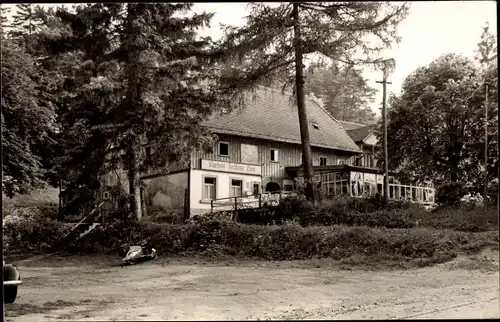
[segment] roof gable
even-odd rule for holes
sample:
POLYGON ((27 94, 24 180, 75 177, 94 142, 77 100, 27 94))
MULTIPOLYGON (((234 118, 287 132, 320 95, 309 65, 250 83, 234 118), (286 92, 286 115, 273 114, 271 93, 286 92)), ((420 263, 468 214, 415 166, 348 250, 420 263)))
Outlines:
POLYGON ((363 138, 363 143, 367 145, 373 146, 377 145, 378 141, 378 138, 374 135, 376 134, 370 133, 364 140, 363 138))
MULTIPOLYGON (((290 94, 284 94, 280 91, 266 88, 260 88, 253 92, 249 91, 245 93, 245 103, 240 107, 227 114, 215 116, 202 124, 217 133, 223 133, 300 144, 301 140, 297 108, 290 94)), ((311 146, 355 152, 361 152, 357 146, 338 122, 312 98, 306 96, 306 108, 308 117, 311 146)))

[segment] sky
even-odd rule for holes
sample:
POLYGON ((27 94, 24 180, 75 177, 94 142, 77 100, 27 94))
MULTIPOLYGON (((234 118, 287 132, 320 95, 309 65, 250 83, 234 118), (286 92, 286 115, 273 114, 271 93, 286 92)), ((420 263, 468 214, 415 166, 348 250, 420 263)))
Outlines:
MULTIPOLYGON (((496 1, 411 1, 410 13, 398 28, 402 41, 384 54, 382 58, 394 58, 396 62, 396 69, 388 79, 393 84, 387 85, 387 91, 398 94, 406 77, 419 67, 427 65, 440 56, 449 53, 463 54, 472 58, 480 38, 483 26, 488 22, 492 33, 496 35, 497 28, 496 1)), ((245 23, 244 17, 248 14, 247 3, 241 2, 239 3, 197 3, 194 7, 195 11, 215 12, 210 30, 204 30, 203 34, 216 39, 222 34, 218 23, 229 24, 239 26, 245 23)), ((369 85, 379 90, 371 107, 374 112, 380 115, 379 109, 382 101, 382 95, 381 84, 377 84, 382 75, 367 68, 364 73, 369 85)))
MULTIPOLYGON (((484 26, 488 21, 492 33, 496 34, 497 28, 496 1, 411 1, 410 14, 398 27, 402 41, 382 55, 383 58, 394 58, 396 62, 396 69, 388 79, 392 84, 388 85, 388 92, 399 93, 405 78, 417 68, 427 65, 440 56, 449 53, 463 54, 472 58, 484 26)), ((203 36, 210 36, 214 39, 220 38, 222 34, 219 23, 237 26, 245 24, 245 16, 249 14, 246 2, 206 2, 204 3, 197 3, 192 7, 195 12, 211 12, 215 13, 209 29, 205 29, 200 32, 203 36)), ((375 113, 380 114, 379 110, 382 99, 381 85, 375 82, 381 79, 381 73, 366 69, 365 76, 369 85, 379 90, 374 103, 370 106, 375 113)))

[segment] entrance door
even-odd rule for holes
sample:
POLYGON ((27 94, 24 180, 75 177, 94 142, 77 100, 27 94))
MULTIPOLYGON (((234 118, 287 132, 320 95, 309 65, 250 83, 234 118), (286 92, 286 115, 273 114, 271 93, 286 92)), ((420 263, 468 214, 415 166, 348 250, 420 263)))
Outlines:
POLYGON ((258 195, 260 192, 259 185, 258 183, 254 183, 253 186, 253 195, 258 195))
POLYGON ((280 185, 278 183, 274 182, 270 182, 266 184, 265 192, 275 193, 279 193, 281 189, 280 185))

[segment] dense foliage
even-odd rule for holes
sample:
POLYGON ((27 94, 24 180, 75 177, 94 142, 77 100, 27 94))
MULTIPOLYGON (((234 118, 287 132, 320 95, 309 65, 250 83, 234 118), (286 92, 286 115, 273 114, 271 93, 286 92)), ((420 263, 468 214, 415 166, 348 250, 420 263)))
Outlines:
MULTIPOLYGON (((303 227, 293 222, 278 226, 265 226, 240 224, 222 219, 217 220, 209 219, 181 225, 130 222, 118 221, 95 229, 92 233, 69 245, 65 251, 74 254, 111 254, 117 256, 117 249, 123 243, 134 243, 148 236, 160 256, 172 256, 195 253, 207 256, 239 256, 275 260, 290 260, 316 258, 344 259, 354 255, 363 255, 385 260, 407 261, 415 259, 440 261, 452 259, 459 251, 477 251, 488 245, 498 245, 498 231, 478 233, 470 233, 448 230, 437 230, 430 228, 394 229, 359 226, 351 227, 342 225, 328 226, 303 227)), ((26 224, 26 228, 15 226, 5 227, 4 241, 8 247, 5 254, 25 253, 44 250, 53 240, 53 236, 58 236, 59 228, 46 222, 26 224), (36 243, 33 236, 38 237, 36 243)))
POLYGON ((362 71, 350 66, 348 67, 343 67, 338 64, 333 64, 325 68, 325 66, 312 64, 308 68, 306 76, 305 89, 307 93, 312 93, 315 97, 320 98, 331 115, 338 120, 355 122, 363 124, 371 124, 375 122, 375 113, 371 110, 370 105, 374 100, 376 90, 368 85, 366 79, 364 79, 362 71))
MULTIPOLYGON (((56 110, 49 97, 49 87, 45 86, 50 77, 41 71, 40 52, 35 50, 36 45, 33 39, 33 27, 28 35, 23 29, 19 30, 5 28, 8 20, 2 19, 1 42, 1 64, 2 82, 1 99, 2 113, 1 117, 2 131, 2 155, 3 159, 2 166, 3 173, 2 192, 10 198, 15 194, 24 194, 36 188, 43 187, 46 182, 50 180, 50 164, 49 157, 51 153, 46 149, 54 144, 54 135, 57 131, 56 116, 56 110)), ((14 22, 20 27, 23 17, 22 11, 14 18, 14 22)))
MULTIPOLYGON (((343 199, 314 204, 302 199, 289 198, 268 222, 256 222, 260 225, 238 223, 239 218, 228 212, 193 217, 184 224, 156 223, 147 220, 143 222, 132 222, 125 220, 117 220, 99 227, 88 235, 68 245, 65 251, 81 253, 113 253, 121 243, 133 243, 149 236, 161 254, 180 254, 188 252, 221 252, 226 255, 256 256, 267 259, 300 259, 312 257, 329 257, 340 258, 360 251, 366 255, 375 255, 380 252, 390 256, 407 256, 411 258, 436 255, 436 248, 445 247, 453 251, 474 250, 498 241, 498 209, 494 207, 469 209, 448 207, 438 209, 434 212, 427 212, 408 204, 392 204, 393 209, 374 210, 375 205, 355 199, 343 199), (364 249, 373 243, 372 248, 365 254, 364 249), (403 244, 409 253, 403 254, 403 244)), ((47 251, 70 227, 54 220, 55 209, 28 207, 22 209, 6 209, 3 228, 5 249, 7 253, 47 251)))
MULTIPOLYGON (((406 78, 400 95, 391 97, 388 115, 389 163, 390 168, 397 169, 405 179, 412 181, 422 181, 430 178, 439 186, 443 184, 465 182, 482 191, 486 173, 492 190, 498 175, 498 69, 496 59, 497 51, 496 38, 485 25, 477 50, 476 61, 457 54, 447 54, 440 57, 427 66, 420 67, 406 78), (485 166, 485 122, 488 126, 487 163, 485 166), (487 123, 485 105, 488 100, 488 116, 487 123)), ((381 124, 379 124, 378 133, 382 133, 381 124)), ((383 162, 378 163, 383 167, 383 162)))
MULTIPOLYGON (((481 183, 481 165, 484 159, 484 120, 485 82, 490 84, 490 100, 497 87, 493 70, 483 72, 469 59, 460 55, 448 54, 437 59, 428 66, 419 68, 405 79, 401 96, 393 96, 390 101, 388 131, 389 161, 390 167, 398 170, 406 180, 421 180, 432 179, 436 183, 465 181, 463 182, 481 183)), ((488 120, 490 131, 488 137, 488 172, 493 174, 498 172, 497 107, 490 103, 488 120)))

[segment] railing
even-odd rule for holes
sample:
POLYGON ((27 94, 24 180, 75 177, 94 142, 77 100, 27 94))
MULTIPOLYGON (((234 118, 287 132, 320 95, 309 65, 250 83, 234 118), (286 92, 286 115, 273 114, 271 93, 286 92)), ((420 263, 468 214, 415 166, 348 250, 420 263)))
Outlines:
POLYGON ((223 198, 216 199, 210 201, 211 207, 211 212, 215 211, 229 211, 241 209, 257 208, 261 208, 265 206, 277 206, 281 201, 285 197, 293 194, 293 192, 277 191, 244 196, 240 196, 223 198))
POLYGON ((389 199, 394 200, 403 200, 410 201, 423 204, 435 204, 435 189, 428 187, 422 187, 409 185, 393 184, 389 184, 389 199))
POLYGON ((95 212, 105 203, 103 202, 102 202, 94 208, 88 215, 81 219, 78 223, 74 225, 72 229, 61 238, 60 237, 59 242, 63 241, 64 240, 72 233, 83 223, 90 218, 95 216, 95 212))
MULTIPOLYGON (((422 187, 409 185, 395 184, 389 184, 389 200, 396 200, 409 201, 425 205, 431 205, 435 203, 435 189, 428 187, 422 187)), ((356 198, 364 198, 375 195, 375 192, 367 192, 365 188, 363 188, 362 192, 357 195, 354 195, 351 189, 351 195, 356 198)))
MULTIPOLYGON (((278 206, 284 197, 297 194, 296 192, 286 191, 277 191, 245 196, 228 197, 212 200, 210 202, 210 212, 217 211, 232 211, 240 209, 257 208, 259 209, 265 206, 278 206)), ((389 200, 400 200, 409 201, 425 205, 431 205, 435 203, 435 189, 428 187, 421 187, 408 185, 394 184, 389 184, 389 200)), ((366 198, 372 195, 375 195, 375 191, 371 194, 363 189, 360 195, 352 195, 352 190, 348 187, 352 196, 356 198, 366 198)), ((331 196, 339 195, 346 193, 343 191, 337 192, 335 188, 335 192, 331 196)))

